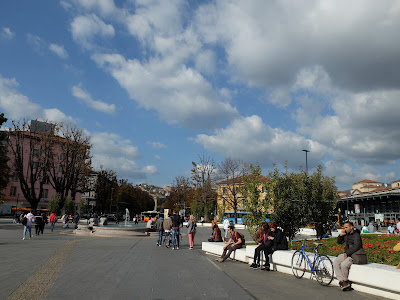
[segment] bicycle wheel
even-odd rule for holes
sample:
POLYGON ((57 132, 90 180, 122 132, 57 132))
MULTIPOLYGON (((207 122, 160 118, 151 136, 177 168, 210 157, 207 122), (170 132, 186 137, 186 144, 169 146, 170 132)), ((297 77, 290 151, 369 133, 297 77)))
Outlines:
POLYGON ((297 251, 293 254, 292 259, 292 261, 291 266, 293 274, 296 278, 302 278, 305 272, 306 268, 306 260, 303 253, 299 251, 297 251))
POLYGON ((333 264, 329 257, 325 255, 319 255, 318 260, 318 261, 314 267, 315 271, 314 270, 314 274, 319 284, 325 286, 329 285, 332 281, 334 277, 334 271, 333 264))

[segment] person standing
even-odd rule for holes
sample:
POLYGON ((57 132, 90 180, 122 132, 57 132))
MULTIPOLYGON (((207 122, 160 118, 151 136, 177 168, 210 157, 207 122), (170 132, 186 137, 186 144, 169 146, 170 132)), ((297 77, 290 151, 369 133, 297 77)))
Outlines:
POLYGON ((40 231, 43 235, 45 225, 48 224, 48 219, 46 213, 42 213, 42 223, 40 229, 40 231))
POLYGON ((167 246, 166 241, 166 240, 171 234, 172 225, 172 221, 170 217, 168 217, 164 220, 163 224, 163 228, 165 233, 164 234, 164 240, 163 242, 166 248, 169 248, 171 245, 171 239, 169 239, 168 244, 167 246))
POLYGON ((51 232, 53 232, 56 220, 56 215, 53 211, 50 215, 49 220, 51 224, 51 232))
POLYGON ((228 229, 230 224, 227 216, 226 215, 223 222, 224 234, 224 240, 227 241, 228 239, 228 232, 229 234, 228 229))
POLYGON ((395 230, 398 235, 400 232, 400 218, 398 218, 398 221, 396 225, 396 230, 395 230))
POLYGON ((180 241, 179 242, 180 236, 180 218, 176 211, 174 210, 171 218, 172 220, 172 232, 173 246, 173 250, 178 250, 180 241), (176 243, 175 241, 176 239, 176 243))
POLYGON ((76 229, 78 228, 78 224, 80 217, 78 212, 75 212, 74 218, 73 218, 75 225, 75 229, 76 229))
POLYGON ((344 223, 344 230, 341 231, 337 239, 337 243, 341 244, 345 243, 344 254, 340 254, 333 262, 334 270, 335 273, 342 291, 351 290, 351 283, 348 278, 349 271, 352 264, 367 264, 367 257, 363 247, 362 240, 359 232, 353 225, 349 220, 344 223))
POLYGON ((158 234, 157 246, 161 247, 162 245, 162 240, 164 228, 163 227, 164 220, 163 217, 159 217, 156 222, 154 228, 155 226, 155 231, 159 233, 158 234))
POLYGON ((186 226, 187 226, 188 230, 189 242, 189 249, 192 250, 194 246, 194 239, 196 232, 196 228, 197 226, 196 221, 193 215, 190 215, 189 220, 186 226))
POLYGON ((23 240, 25 240, 27 230, 28 232, 29 230, 29 238, 32 238, 32 232, 31 234, 32 225, 35 221, 35 216, 33 214, 33 210, 32 210, 25 216, 26 220, 26 224, 24 224, 24 227, 23 240))

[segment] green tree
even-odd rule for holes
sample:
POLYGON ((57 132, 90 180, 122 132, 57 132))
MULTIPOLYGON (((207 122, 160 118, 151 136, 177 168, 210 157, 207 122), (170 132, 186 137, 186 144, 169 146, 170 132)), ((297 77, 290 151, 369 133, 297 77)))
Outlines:
POLYGON ((62 214, 61 213, 60 206, 60 195, 56 195, 52 197, 48 203, 48 208, 50 212, 50 213, 54 212, 58 215, 62 214))
MULTIPOLYGON (((8 163, 9 159, 8 154, 7 133, 2 131, 0 131, 0 201, 1 199, 1 194, 2 190, 6 187, 9 181, 10 167, 9 169, 8 163)), ((3 123, 7 122, 7 118, 4 117, 4 113, 0 113, 0 127, 3 123)))
MULTIPOLYGON (((65 198, 64 205, 64 210, 66 214, 73 214, 75 209, 75 207, 73 199, 69 196, 65 198)), ((61 202, 61 198, 60 196, 60 200, 61 202)))
POLYGON ((246 217, 245 223, 252 238, 255 239, 256 232, 261 225, 265 218, 266 212, 263 203, 260 199, 260 195, 262 191, 262 185, 260 191, 260 184, 262 184, 261 169, 259 165, 254 166, 250 164, 250 174, 242 177, 243 184, 240 188, 240 192, 245 199, 245 203, 246 211, 250 213, 246 217))

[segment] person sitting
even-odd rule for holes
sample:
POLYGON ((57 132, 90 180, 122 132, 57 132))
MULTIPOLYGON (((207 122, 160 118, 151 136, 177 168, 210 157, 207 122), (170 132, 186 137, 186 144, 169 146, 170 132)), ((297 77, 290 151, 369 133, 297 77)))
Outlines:
POLYGON ((257 232, 257 239, 258 245, 254 253, 254 262, 249 267, 255 269, 260 268, 260 263, 261 251, 265 251, 267 246, 268 238, 267 240, 268 235, 269 225, 267 222, 263 222, 259 232, 257 232))
POLYGON ((220 228, 219 228, 217 223, 216 222, 213 226, 213 233, 211 238, 207 240, 210 242, 220 242, 224 241, 222 239, 221 232, 220 228))
POLYGON ((242 247, 244 243, 241 236, 238 232, 234 231, 234 226, 230 225, 228 228, 228 231, 231 236, 228 242, 224 247, 223 253, 222 253, 221 257, 217 259, 218 260, 216 261, 223 262, 229 257, 232 252, 242 247))
POLYGON ((261 267, 261 270, 265 270, 270 271, 269 254, 273 254, 274 251, 279 250, 288 250, 288 244, 287 239, 285 235, 282 231, 281 229, 277 228, 277 224, 275 223, 271 223, 270 226, 267 236, 267 240, 264 252, 265 258, 265 263, 263 267, 261 267))
POLYGON ((344 222, 344 230, 341 231, 337 239, 337 243, 341 244, 345 243, 344 254, 340 254, 333 262, 334 270, 340 286, 343 291, 351 290, 351 283, 348 278, 350 268, 352 264, 367 264, 367 257, 363 247, 362 240, 359 230, 353 227, 353 224, 349 221, 344 222))

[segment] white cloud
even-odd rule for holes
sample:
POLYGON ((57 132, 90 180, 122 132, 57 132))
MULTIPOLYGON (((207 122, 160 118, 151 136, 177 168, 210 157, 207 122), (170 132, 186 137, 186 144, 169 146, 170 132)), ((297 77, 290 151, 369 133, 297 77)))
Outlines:
POLYGON ((63 59, 64 59, 68 58, 68 54, 64 47, 64 46, 51 43, 49 46, 49 49, 58 56, 63 59))
POLYGON ((272 128, 266 125, 259 116, 254 115, 249 117, 244 117, 234 120, 230 125, 223 129, 216 130, 215 135, 198 134, 194 140, 195 142, 200 144, 207 150, 218 153, 226 157, 240 158, 248 162, 259 163, 265 167, 271 167, 273 163, 283 163, 287 160, 289 166, 297 169, 301 164, 304 168, 304 153, 300 150, 305 149, 311 149, 313 156, 310 165, 322 159, 326 151, 325 147, 318 143, 305 138, 292 132, 282 130, 278 128, 272 128))
POLYGON ((74 120, 59 110, 54 108, 48 109, 44 109, 39 105, 30 101, 28 97, 20 93, 17 89, 19 85, 15 78, 8 79, 1 76, 0 73, 0 108, 4 111, 7 118, 18 121, 24 119, 37 119, 45 121, 68 122, 74 123, 74 120))
POLYGON ((42 55, 43 55, 46 48, 47 48, 46 43, 42 38, 36 35, 28 33, 26 36, 27 41, 29 45, 33 48, 33 50, 42 55))
POLYGON ((107 169, 111 169, 116 171, 119 178, 132 179, 145 179, 147 175, 158 174, 158 169, 152 165, 141 167, 133 160, 141 157, 137 147, 133 145, 131 141, 123 138, 117 134, 113 133, 100 132, 91 134, 92 150, 93 157, 92 164, 95 169, 100 169, 100 165, 107 169))
POLYGON ((227 121, 238 115, 236 108, 233 108, 229 103, 219 100, 219 94, 215 92, 209 82, 204 79, 199 73, 192 69, 182 65, 178 68, 171 68, 169 61, 153 59, 146 63, 141 63, 137 60, 126 60, 123 56, 116 54, 111 55, 103 54, 97 54, 92 57, 99 65, 106 68, 119 83, 122 87, 126 89, 133 100, 137 101, 140 105, 146 109, 152 109, 157 111, 161 119, 171 123, 180 123, 189 128, 212 128, 219 124, 223 124, 227 121))
POLYGON ((11 29, 7 27, 2 27, 0 31, 0 38, 3 39, 11 40, 12 39, 15 37, 15 33, 11 31, 11 29))
POLYGON ((97 100, 93 100, 91 96, 87 92, 82 89, 80 85, 76 86, 72 86, 72 92, 73 96, 77 98, 82 100, 86 105, 96 110, 109 114, 114 114, 115 112, 115 105, 113 104, 108 104, 102 101, 97 100))
POLYGON ((102 15, 103 16, 108 16, 113 14, 116 10, 117 9, 115 5, 113 0, 73 0, 72 2, 76 5, 81 7, 85 9, 87 11, 95 11, 102 15))
POLYGON ((79 44, 83 47, 87 49, 91 49, 95 46, 94 42, 97 37, 106 38, 113 37, 115 34, 114 28, 111 24, 107 24, 97 16, 93 14, 88 15, 83 15, 75 17, 71 24, 71 30, 74 41, 79 44))
POLYGON ((148 144, 149 144, 153 147, 151 148, 157 149, 166 148, 168 147, 164 144, 159 142, 148 142, 148 144))

